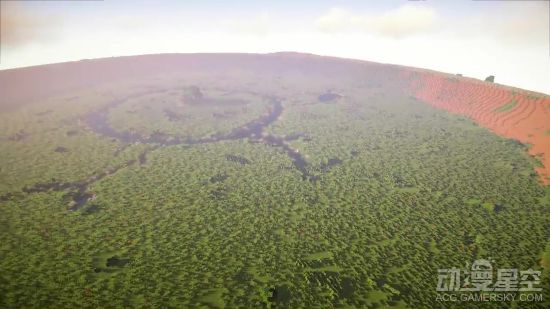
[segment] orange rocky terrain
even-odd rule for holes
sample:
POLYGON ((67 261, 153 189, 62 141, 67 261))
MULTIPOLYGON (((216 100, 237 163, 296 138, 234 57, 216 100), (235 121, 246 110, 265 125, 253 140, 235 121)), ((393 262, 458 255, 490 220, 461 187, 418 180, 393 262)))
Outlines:
POLYGON ((550 184, 550 96, 464 77, 428 71, 406 69, 402 75, 409 80, 409 90, 413 96, 434 106, 455 113, 464 115, 469 117, 481 125, 504 137, 515 139, 529 146, 529 154, 536 157, 542 162, 543 166, 537 168, 542 184, 550 184))

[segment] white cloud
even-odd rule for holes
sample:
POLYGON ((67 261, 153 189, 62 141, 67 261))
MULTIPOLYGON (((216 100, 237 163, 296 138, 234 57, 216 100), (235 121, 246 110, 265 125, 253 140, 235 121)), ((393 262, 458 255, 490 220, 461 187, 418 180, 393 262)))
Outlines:
MULTIPOLYGON (((60 14, 64 27, 55 30, 55 41, 50 35, 32 36, 22 44, 3 46, 0 69, 89 58, 155 53, 196 52, 259 52, 296 51, 398 64, 433 69, 480 78, 495 74, 497 82, 550 93, 550 61, 548 57, 548 2, 517 3, 499 2, 490 5, 475 3, 468 5, 468 10, 453 12, 442 6, 437 11, 423 5, 409 5, 382 12, 372 10, 360 12, 342 9, 333 9, 320 16, 276 12, 248 11, 233 15, 223 11, 214 16, 192 11, 180 11, 156 13, 148 11, 112 12, 108 10, 87 14, 60 14)), ((3 23, 8 20, 3 9, 3 23)))
POLYGON ((494 9, 492 14, 473 14, 467 17, 459 19, 457 18, 449 19, 445 26, 445 30, 451 37, 468 38, 482 38, 488 41, 493 41, 509 48, 519 49, 537 47, 541 46, 546 50, 548 45, 549 23, 548 18, 548 4, 542 1, 539 2, 535 1, 527 2, 521 1, 519 2, 504 2, 494 9))
POLYGON ((333 8, 326 14, 317 19, 316 24, 317 28, 322 31, 331 33, 338 32, 361 32, 370 33, 385 37, 398 38, 402 38, 433 30, 436 23, 436 19, 437 15, 434 9, 427 7, 405 5, 396 9, 376 14, 369 13, 365 14, 357 14, 347 10, 338 8, 333 8))
POLYGON ((270 18, 268 13, 264 12, 251 17, 247 19, 234 19, 222 21, 220 24, 220 28, 226 31, 233 32, 237 34, 243 34, 247 35, 260 36, 260 37, 268 35, 270 31, 270 18))

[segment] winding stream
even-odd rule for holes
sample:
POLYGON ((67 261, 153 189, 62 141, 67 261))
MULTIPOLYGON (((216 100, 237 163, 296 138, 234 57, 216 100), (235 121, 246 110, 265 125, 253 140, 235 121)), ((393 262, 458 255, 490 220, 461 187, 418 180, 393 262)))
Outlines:
MULTIPOLYGON (((80 181, 72 182, 60 182, 38 183, 30 187, 25 187, 21 190, 25 193, 33 193, 51 191, 69 191, 66 196, 71 199, 69 210, 74 211, 80 209, 89 201, 94 199, 95 195, 87 190, 91 184, 107 176, 115 173, 120 169, 138 163, 145 164, 147 153, 161 146, 167 146, 183 144, 189 145, 211 143, 229 140, 249 139, 252 141, 265 143, 271 146, 281 148, 292 161, 294 166, 302 175, 303 180, 316 181, 315 177, 309 174, 306 161, 298 150, 294 149, 282 138, 264 133, 264 129, 279 119, 284 109, 280 100, 274 97, 267 97, 272 104, 267 113, 252 121, 225 134, 220 134, 205 138, 196 139, 176 137, 160 132, 156 132, 147 137, 126 131, 120 132, 111 127, 108 122, 108 114, 111 109, 131 99, 150 94, 166 92, 173 89, 157 89, 148 92, 135 94, 114 100, 97 110, 85 116, 85 121, 91 130, 97 134, 116 139, 126 143, 136 143, 152 144, 156 146, 141 153, 137 159, 130 160, 114 168, 109 169, 80 181)), ((5 201, 20 196, 20 193, 8 193, 0 197, 0 201, 5 201)))
POLYGON ((231 132, 198 139, 175 137, 160 132, 156 132, 147 137, 134 133, 117 131, 108 124, 108 114, 109 110, 117 106, 130 99, 144 95, 153 93, 169 91, 170 90, 157 90, 143 94, 135 95, 122 99, 113 101, 101 109, 88 115, 86 119, 87 124, 95 133, 120 140, 127 143, 132 143, 136 142, 148 144, 159 144, 162 146, 185 144, 189 145, 211 143, 229 140, 249 139, 255 141, 266 143, 271 146, 282 148, 292 161, 294 165, 302 174, 304 180, 314 180, 307 171, 307 163, 298 150, 291 148, 285 140, 276 136, 263 134, 266 127, 278 120, 284 109, 280 100, 274 97, 268 97, 271 105, 267 113, 252 121, 232 130, 231 132))

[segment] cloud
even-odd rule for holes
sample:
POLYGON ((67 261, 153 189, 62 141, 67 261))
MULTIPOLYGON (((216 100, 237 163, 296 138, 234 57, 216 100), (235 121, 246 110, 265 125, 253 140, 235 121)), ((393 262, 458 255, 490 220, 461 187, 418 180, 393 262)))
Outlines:
POLYGON ((549 28, 548 3, 534 1, 529 3, 521 1, 520 3, 502 3, 493 9, 493 14, 474 14, 461 20, 455 20, 450 22, 447 30, 454 36, 462 38, 479 38, 496 42, 512 48, 520 48, 537 46, 547 50, 548 42, 549 28))
POLYGON ((436 19, 437 15, 435 10, 428 7, 424 7, 405 5, 393 10, 388 11, 377 14, 357 14, 347 10, 338 8, 334 8, 324 15, 318 18, 316 22, 317 29, 327 33, 350 32, 361 32, 375 34, 383 37, 402 38, 433 30, 436 23, 436 19))
POLYGON ((225 31, 233 32, 239 34, 249 35, 263 37, 268 35, 270 31, 270 19, 269 14, 264 12, 265 13, 260 13, 255 16, 250 17, 246 19, 237 20, 235 19, 222 21, 220 24, 222 29, 225 29, 225 31))
POLYGON ((18 47, 28 43, 47 40, 53 37, 54 28, 59 24, 59 19, 27 8, 17 3, 16 2, 2 2, 1 21, 1 42, 2 46, 11 47, 18 47))

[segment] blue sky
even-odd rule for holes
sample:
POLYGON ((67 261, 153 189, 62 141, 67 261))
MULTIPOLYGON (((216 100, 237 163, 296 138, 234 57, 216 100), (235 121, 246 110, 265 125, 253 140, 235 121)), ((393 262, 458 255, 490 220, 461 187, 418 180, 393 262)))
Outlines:
POLYGON ((550 93, 550 42, 549 1, 366 1, 238 1, 190 0, 186 1, 120 0, 99 1, 2 1, 2 55, 0 69, 101 57, 158 53, 215 52, 257 52, 296 51, 420 67, 481 78, 495 74, 497 82, 533 90, 550 93))

